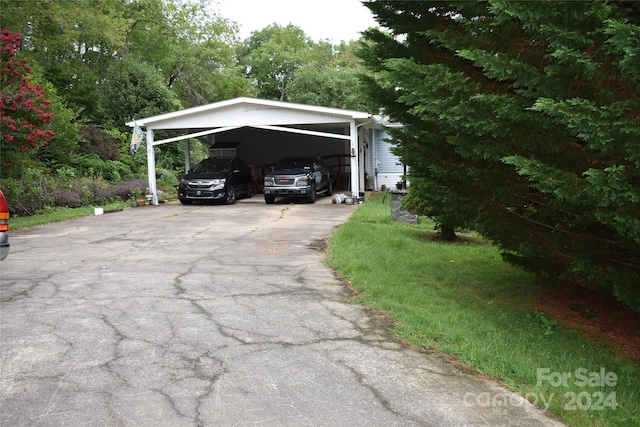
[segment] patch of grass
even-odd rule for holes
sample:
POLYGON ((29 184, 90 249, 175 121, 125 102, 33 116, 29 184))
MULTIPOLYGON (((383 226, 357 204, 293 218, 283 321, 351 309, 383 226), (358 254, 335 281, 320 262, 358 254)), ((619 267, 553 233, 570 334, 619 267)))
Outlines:
MULTIPOLYGON (((10 230, 15 230, 54 222, 58 222, 84 216, 94 215, 94 207, 83 207, 75 208, 62 207, 51 209, 45 213, 29 216, 12 217, 10 220, 10 230)), ((115 202, 102 206, 105 212, 113 210, 121 210, 126 206, 130 206, 130 202, 115 202)))
POLYGON ((382 205, 380 196, 361 205, 346 224, 340 226, 329 242, 328 264, 339 272, 359 293, 355 301, 386 311, 396 322, 395 334, 418 348, 433 349, 452 357, 481 374, 495 378, 566 422, 576 426, 619 426, 640 425, 640 364, 573 330, 564 327, 531 307, 535 294, 534 278, 529 274, 504 262, 496 248, 476 236, 463 239, 461 243, 440 243, 428 238, 434 225, 424 220, 419 226, 390 221, 388 202, 382 205), (615 384, 601 385, 582 381, 582 376, 594 377, 603 369, 616 375, 615 384), (571 375, 559 384, 548 375, 557 375, 571 375))
MULTIPOLYGON (((55 222, 64 221, 78 217, 94 215, 94 210, 94 206, 83 206, 77 208, 63 207, 47 208, 46 212, 27 216, 12 216, 10 219, 10 230, 15 230, 55 222)), ((131 200, 117 201, 100 205, 95 207, 102 207, 105 213, 121 210, 126 207, 131 206, 131 200)), ((159 198, 161 202, 169 201, 177 197, 171 194, 159 198)))

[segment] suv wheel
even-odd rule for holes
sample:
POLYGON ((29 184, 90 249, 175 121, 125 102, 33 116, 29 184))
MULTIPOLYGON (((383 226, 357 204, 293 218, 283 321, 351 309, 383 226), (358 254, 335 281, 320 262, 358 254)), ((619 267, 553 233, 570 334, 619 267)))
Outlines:
POLYGON ((309 203, 315 203, 316 199, 316 189, 315 184, 316 183, 312 184, 308 198, 309 203))
POLYGON ((275 200, 275 197, 273 196, 266 196, 266 195, 264 196, 266 204, 274 204, 275 200))
POLYGON ((329 180, 327 189, 325 193, 325 196, 330 197, 332 196, 333 190, 332 185, 332 181, 330 178, 329 180))
POLYGON ((225 201, 226 205, 231 205, 235 203, 236 199, 236 193, 235 189, 233 185, 230 185, 227 190, 225 201))

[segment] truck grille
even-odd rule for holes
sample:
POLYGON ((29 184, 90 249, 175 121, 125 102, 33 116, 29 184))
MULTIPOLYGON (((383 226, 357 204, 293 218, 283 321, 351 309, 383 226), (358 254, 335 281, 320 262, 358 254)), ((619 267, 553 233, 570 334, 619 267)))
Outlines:
POLYGON ((292 178, 276 178, 274 182, 278 185, 293 185, 295 180, 292 178))

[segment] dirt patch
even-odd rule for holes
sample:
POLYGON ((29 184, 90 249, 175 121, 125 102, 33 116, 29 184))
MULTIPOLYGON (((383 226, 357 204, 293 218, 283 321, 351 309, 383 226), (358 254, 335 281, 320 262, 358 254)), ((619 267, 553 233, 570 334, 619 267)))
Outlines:
POLYGON ((317 239, 311 242, 306 245, 308 248, 317 250, 322 252, 326 251, 326 250, 328 246, 327 239, 325 238, 320 238, 322 239, 317 239))
POLYGON ((422 240, 425 241, 433 242, 441 244, 450 244, 473 245, 483 245, 487 244, 485 240, 476 234, 474 233, 456 233, 456 238, 452 240, 443 240, 437 232, 430 231, 422 234, 418 237, 422 240))
POLYGON ((275 247, 270 247, 264 246, 259 248, 260 251, 271 255, 285 255, 289 253, 287 250, 285 250, 275 247))
POLYGON ((595 337, 606 340, 611 346, 636 360, 640 360, 640 314, 617 301, 610 296, 596 290, 575 286, 567 286, 557 289, 541 286, 539 290, 537 300, 534 304, 534 308, 543 312, 557 322, 582 331, 595 337))

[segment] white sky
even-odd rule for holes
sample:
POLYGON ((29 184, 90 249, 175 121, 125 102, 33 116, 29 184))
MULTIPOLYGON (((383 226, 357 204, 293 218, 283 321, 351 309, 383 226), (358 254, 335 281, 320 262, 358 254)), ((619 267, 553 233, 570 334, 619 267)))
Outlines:
POLYGON ((359 33, 372 26, 378 26, 369 10, 358 0, 219 0, 218 10, 221 16, 237 23, 240 31, 239 35, 242 40, 248 38, 253 31, 262 30, 267 26, 275 23, 281 26, 292 24, 302 29, 305 34, 317 42, 322 39, 327 39, 333 44, 339 44, 342 40, 347 41, 356 40, 360 37, 359 33))

